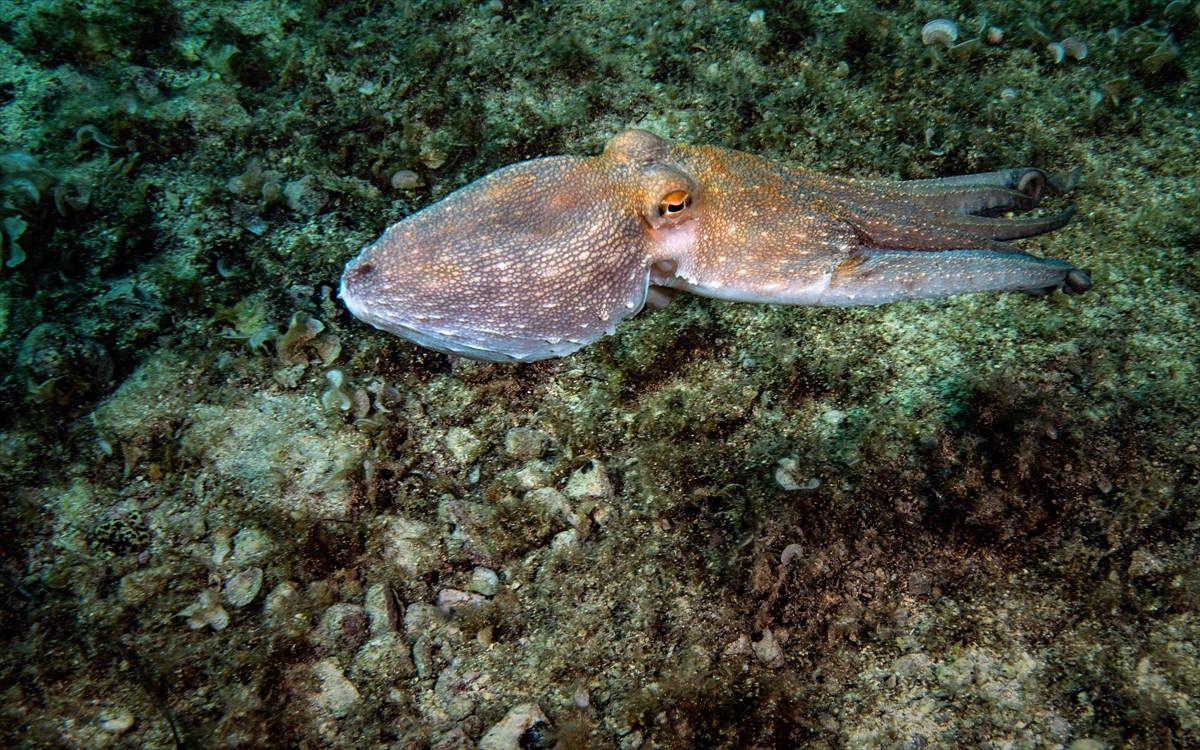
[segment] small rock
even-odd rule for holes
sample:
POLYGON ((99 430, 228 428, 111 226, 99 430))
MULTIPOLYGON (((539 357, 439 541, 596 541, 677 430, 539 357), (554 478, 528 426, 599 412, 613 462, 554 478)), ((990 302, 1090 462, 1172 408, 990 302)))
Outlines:
POLYGON ((438 610, 445 617, 451 617, 459 609, 486 602, 485 598, 477 594, 465 592, 454 589, 444 589, 438 592, 438 610))
POLYGON ((485 733, 478 743, 479 750, 524 750, 520 742, 523 735, 536 724, 541 723, 548 725, 547 719, 537 704, 530 703, 514 706, 504 718, 485 733))
POLYGON ((619 746, 621 750, 639 750, 644 744, 643 733, 639 730, 631 733, 622 738, 619 746))
POLYGON ((206 522, 202 514, 196 510, 179 514, 171 519, 172 526, 182 541, 187 542, 201 540, 207 532, 206 522))
POLYGON ((525 464, 514 473, 522 489, 531 490, 544 487, 552 480, 552 471, 550 465, 541 460, 534 460, 525 464))
POLYGON ((368 633, 368 615, 363 607, 350 604, 336 604, 327 608, 320 619, 317 630, 317 636, 322 645, 331 649, 344 649, 352 651, 356 649, 366 640, 368 633))
POLYGON ((460 728, 456 728, 444 734, 436 737, 435 737, 430 747, 430 750, 475 750, 476 746, 471 740, 469 736, 460 728))
POLYGON ((1129 577, 1134 579, 1162 573, 1166 567, 1160 559, 1144 547, 1140 547, 1131 554, 1127 573, 1129 577))
POLYGON ((447 433, 445 440, 446 446, 457 461, 461 464, 466 465, 474 461, 481 454, 483 447, 482 442, 471 432, 464 428, 452 428, 447 433))
POLYGON ((370 586, 367 591, 364 602, 364 607, 369 617, 371 634, 377 637, 387 634, 396 632, 403 615, 403 608, 397 599, 394 593, 386 584, 377 583, 370 586))
POLYGON ((470 585, 470 589, 485 596, 493 596, 496 592, 499 583, 499 579, 497 573, 487 568, 482 567, 478 567, 473 570, 470 585))
POLYGON ((223 593, 224 603, 236 608, 243 607, 251 603, 261 590, 263 579, 263 572, 261 568, 252 567, 238 574, 226 582, 223 593))
POLYGON ((269 622, 275 625, 279 625, 289 620, 299 609, 301 602, 301 593, 299 587, 291 581, 283 581, 268 593, 265 601, 264 610, 269 622))
POLYGON ((940 684, 954 691, 958 691, 975 681, 976 665, 969 654, 956 659, 952 662, 940 664, 935 671, 936 678, 940 684))
POLYGON ((408 649, 399 634, 392 632, 373 638, 362 645, 355 653, 351 667, 353 675, 357 677, 364 676, 374 680, 379 680, 390 683, 411 677, 415 669, 408 649))
POLYGON ((749 636, 743 635, 726 646, 722 654, 728 656, 743 655, 747 655, 751 652, 749 636))
POLYGON ((907 589, 910 594, 914 596, 924 596, 930 593, 932 587, 932 583, 929 577, 923 573, 919 572, 913 572, 908 576, 907 583, 907 589))
POLYGON ((570 503, 564 495, 553 488, 546 487, 526 493, 523 499, 527 502, 538 503, 547 509, 551 515, 570 526, 577 526, 581 517, 574 511, 570 503))
POLYGON ((508 455, 522 461, 528 461, 542 458, 549 446, 551 441, 550 436, 542 432, 528 428, 515 428, 508 431, 505 438, 505 450, 508 455))
POLYGON ((335 659, 330 658, 317 663, 312 667, 312 671, 321 682, 320 690, 312 699, 315 706, 335 718, 345 717, 352 706, 360 699, 360 695, 353 683, 346 679, 342 669, 335 659))
POLYGON ((406 638, 410 642, 414 642, 421 637, 431 634, 434 629, 443 622, 443 618, 437 608, 427 603, 415 603, 407 607, 403 618, 406 638))
POLYGON ((420 679, 427 679, 433 675, 435 667, 433 653, 433 644, 431 639, 426 635, 421 635, 414 644, 412 650, 412 659, 420 679))
POLYGON ((443 560, 441 549, 437 546, 437 538, 429 526, 421 522, 394 515, 386 521, 383 533, 383 556, 386 561, 401 569, 410 576, 420 576, 441 565, 443 560))
POLYGON ((599 500, 611 498, 613 491, 612 486, 602 463, 593 458, 570 476, 565 491, 566 496, 574 500, 588 499, 599 500))
POLYGON ((320 212, 329 200, 328 194, 319 189, 317 181, 313 176, 307 175, 298 180, 288 182, 284 185, 283 194, 290 209, 306 216, 313 216, 320 212))
POLYGON ((578 531, 574 529, 569 529, 554 536, 551 542, 551 547, 554 552, 566 552, 578 549, 580 544, 580 535, 578 531))
POLYGON ((760 640, 751 644, 754 652, 762 664, 770 669, 778 669, 786 665, 786 658, 782 649, 770 629, 764 629, 760 640))

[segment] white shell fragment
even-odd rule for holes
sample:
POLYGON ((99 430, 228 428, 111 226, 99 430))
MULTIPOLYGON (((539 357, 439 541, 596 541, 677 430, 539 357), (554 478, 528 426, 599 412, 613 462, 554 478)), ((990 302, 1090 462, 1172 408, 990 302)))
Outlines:
POLYGON ((948 48, 956 42, 959 35, 956 23, 948 19, 940 18, 928 22, 922 29, 922 41, 925 46, 938 45, 948 48))
POLYGON ((787 566, 793 559, 802 558, 804 550, 802 545, 793 543, 786 546, 782 552, 780 561, 782 566, 787 566))

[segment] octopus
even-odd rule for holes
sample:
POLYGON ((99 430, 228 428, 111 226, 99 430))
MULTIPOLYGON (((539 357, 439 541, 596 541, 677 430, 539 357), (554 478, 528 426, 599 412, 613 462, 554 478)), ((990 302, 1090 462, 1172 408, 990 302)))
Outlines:
POLYGON ((828 176, 745 153, 713 147, 674 144, 642 129, 617 134, 598 157, 554 156, 514 164, 491 173, 397 223, 346 265, 339 294, 354 317, 436 351, 482 361, 527 362, 568 355, 614 331, 617 324, 648 306, 662 308, 681 290, 719 300, 811 306, 853 306, 981 292, 1016 291, 1032 295, 1082 292, 1091 287, 1089 272, 1063 260, 1030 256, 1008 242, 1060 229, 1071 220, 1074 208, 1049 216, 1012 217, 1037 207, 1047 193, 1063 194, 1073 187, 1078 170, 1065 183, 1034 167, 934 179, 883 181, 828 176))

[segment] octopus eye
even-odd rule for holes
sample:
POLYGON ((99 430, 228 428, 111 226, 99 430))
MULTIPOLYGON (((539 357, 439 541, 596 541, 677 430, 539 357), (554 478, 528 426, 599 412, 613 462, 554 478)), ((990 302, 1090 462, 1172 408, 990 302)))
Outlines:
POLYGON ((692 205, 692 197, 687 191, 680 189, 676 189, 666 194, 661 200, 659 206, 659 215, 665 218, 676 218, 692 205))

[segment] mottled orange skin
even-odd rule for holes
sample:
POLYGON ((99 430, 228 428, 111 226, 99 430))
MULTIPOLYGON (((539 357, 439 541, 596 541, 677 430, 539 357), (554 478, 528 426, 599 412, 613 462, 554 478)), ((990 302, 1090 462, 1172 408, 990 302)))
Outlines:
POLYGON ((472 358, 497 361, 529 361, 568 354, 613 330, 616 323, 680 289, 711 297, 740 301, 822 305, 872 304, 899 299, 1006 289, 1043 293, 1058 287, 1087 288, 1087 274, 1062 261, 1035 259, 1002 242, 1062 227, 1071 215, 1020 220, 979 215, 1032 208, 1052 182, 1039 170, 1016 170, 959 178, 904 182, 857 181, 820 175, 750 155, 716 148, 673 145, 647 132, 634 130, 617 135, 598 158, 563 156, 524 162, 496 171, 393 226, 346 267, 340 294, 355 316, 425 346, 472 358), (687 204, 667 205, 685 195, 687 204))

